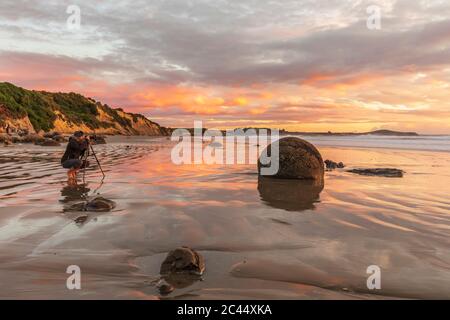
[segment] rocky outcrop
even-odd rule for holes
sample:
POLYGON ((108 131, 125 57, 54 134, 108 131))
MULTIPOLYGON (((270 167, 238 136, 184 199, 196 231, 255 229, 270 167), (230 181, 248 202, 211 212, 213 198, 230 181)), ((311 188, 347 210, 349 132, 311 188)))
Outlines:
MULTIPOLYGON (((279 161, 279 168, 278 172, 274 177, 285 179, 304 179, 319 180, 323 179, 324 173, 324 163, 321 155, 317 149, 310 143, 297 137, 287 137, 279 140, 279 153, 273 152, 270 144, 267 150, 263 151, 270 156, 273 161, 279 161)), ((258 171, 261 176, 261 168, 264 166, 259 159, 258 164, 258 171)))
POLYGON ((390 168, 377 168, 373 169, 356 169, 348 170, 348 172, 366 176, 375 176, 384 177, 395 178, 399 178, 403 177, 404 173, 404 171, 398 169, 390 168))
POLYGON ((33 126, 30 121, 27 115, 22 116, 17 116, 10 112, 6 105, 0 103, 0 134, 6 134, 8 130, 12 134, 21 132, 36 133, 33 126))
POLYGON ((141 115, 128 113, 121 109, 114 109, 93 99, 74 93, 53 93, 42 91, 27 90, 8 83, 0 83, 0 133, 4 133, 8 130, 12 134, 23 132, 27 134, 51 132, 58 132, 64 134, 70 134, 76 131, 80 130, 90 134, 166 136, 170 134, 170 129, 165 128, 141 115))

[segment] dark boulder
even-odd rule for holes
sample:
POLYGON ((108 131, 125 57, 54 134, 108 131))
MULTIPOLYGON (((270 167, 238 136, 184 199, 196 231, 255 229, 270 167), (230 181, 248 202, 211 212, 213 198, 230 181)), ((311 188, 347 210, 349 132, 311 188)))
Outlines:
POLYGON ((62 135, 56 135, 51 138, 55 141, 63 143, 63 142, 67 142, 68 140, 67 138, 62 135))
POLYGON ((96 135, 94 136, 92 136, 91 143, 98 145, 105 144, 107 144, 106 140, 104 136, 100 136, 96 135))
POLYGON ((60 136, 61 134, 57 132, 47 132, 49 133, 44 133, 43 136, 45 138, 52 139, 56 136, 60 136))
POLYGON ((34 143, 37 145, 38 145, 46 147, 54 147, 62 145, 59 142, 52 139, 46 139, 43 141, 38 141, 34 143))
POLYGON ((373 169, 356 169, 348 170, 348 172, 366 176, 378 176, 382 177, 399 178, 403 177, 403 176, 405 172, 401 170, 397 169, 389 168, 377 168, 373 169))
POLYGON ((202 256, 192 249, 187 247, 181 247, 169 252, 162 264, 160 270, 160 275, 178 274, 183 273, 181 274, 202 275, 205 269, 205 265, 204 260, 202 256))
POLYGON ((13 138, 13 142, 18 143, 34 143, 36 144, 41 143, 45 141, 45 138, 42 136, 38 134, 30 134, 19 137, 15 137, 13 138))
MULTIPOLYGON (((324 163, 321 155, 314 145, 302 139, 294 137, 287 137, 279 140, 279 153, 272 152, 272 145, 269 145, 264 152, 270 157, 273 165, 273 161, 279 161, 279 170, 273 177, 285 179, 307 179, 318 180, 323 179, 324 173, 324 163)), ((260 158, 258 162, 258 171, 261 176, 261 168, 271 166, 262 163, 260 158)))

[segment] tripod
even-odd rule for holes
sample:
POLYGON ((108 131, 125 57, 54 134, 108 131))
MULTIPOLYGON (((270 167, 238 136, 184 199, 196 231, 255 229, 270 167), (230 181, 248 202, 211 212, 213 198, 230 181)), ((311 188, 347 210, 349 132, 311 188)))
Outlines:
POLYGON ((103 176, 102 182, 105 177, 106 176, 99 161, 95 152, 91 144, 87 139, 86 141, 88 145, 83 158, 83 183, 85 180, 86 168, 88 165, 88 161, 87 161, 90 156, 93 156, 95 159, 103 176))

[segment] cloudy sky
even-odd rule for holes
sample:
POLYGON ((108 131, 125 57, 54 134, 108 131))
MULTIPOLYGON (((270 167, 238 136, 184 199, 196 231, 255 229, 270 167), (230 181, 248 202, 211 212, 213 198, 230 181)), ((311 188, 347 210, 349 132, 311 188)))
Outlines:
POLYGON ((363 131, 377 129, 413 130, 423 133, 450 133, 450 1, 446 0, 226 0, 134 0, 98 1, 93 0, 47 1, 1 0, 0 5, 0 81, 7 81, 29 89, 82 93, 115 107, 142 113, 164 125, 192 127, 194 120, 205 120, 207 127, 226 128, 246 126, 274 127, 305 131, 363 131), (377 5, 381 11, 381 29, 367 28, 368 10, 369 5, 377 5), (80 29, 68 28, 67 19, 71 16, 66 11, 69 5, 79 6, 81 15, 80 29))

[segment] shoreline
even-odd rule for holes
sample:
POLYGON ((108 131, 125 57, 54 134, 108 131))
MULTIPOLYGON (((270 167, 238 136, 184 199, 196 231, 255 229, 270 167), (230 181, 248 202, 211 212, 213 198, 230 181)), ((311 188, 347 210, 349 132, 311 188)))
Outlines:
POLYGON ((161 298, 156 287, 148 281, 158 276, 160 265, 166 253, 184 244, 197 250, 205 257, 206 269, 204 280, 178 288, 166 298, 175 299, 191 295, 195 300, 211 297, 285 298, 300 299, 323 298, 336 299, 439 298, 450 294, 445 284, 450 275, 445 266, 435 264, 436 259, 446 258, 440 253, 447 247, 450 224, 446 186, 450 178, 443 169, 450 161, 449 153, 426 153, 421 151, 347 147, 318 145, 323 157, 344 162, 350 167, 389 165, 396 166, 409 172, 402 180, 354 175, 341 170, 326 172, 324 189, 307 188, 291 181, 269 184, 258 180, 255 165, 174 166, 170 161, 171 142, 163 137, 132 137, 114 136, 107 145, 98 146, 98 153, 108 176, 99 190, 100 177, 95 167, 87 172, 86 184, 74 189, 67 186, 65 172, 57 163, 63 148, 32 146, 0 149, 0 214, 0 236, 3 248, 0 279, 4 285, 3 296, 10 298, 56 297, 87 298, 161 298), (114 211, 103 213, 69 212, 64 209, 86 196, 96 193, 118 204, 114 211), (383 290, 376 295, 365 291, 365 271, 368 265, 381 265, 383 272, 383 290), (86 279, 80 292, 68 292, 62 287, 66 279, 65 268, 70 264, 79 265, 86 279))

